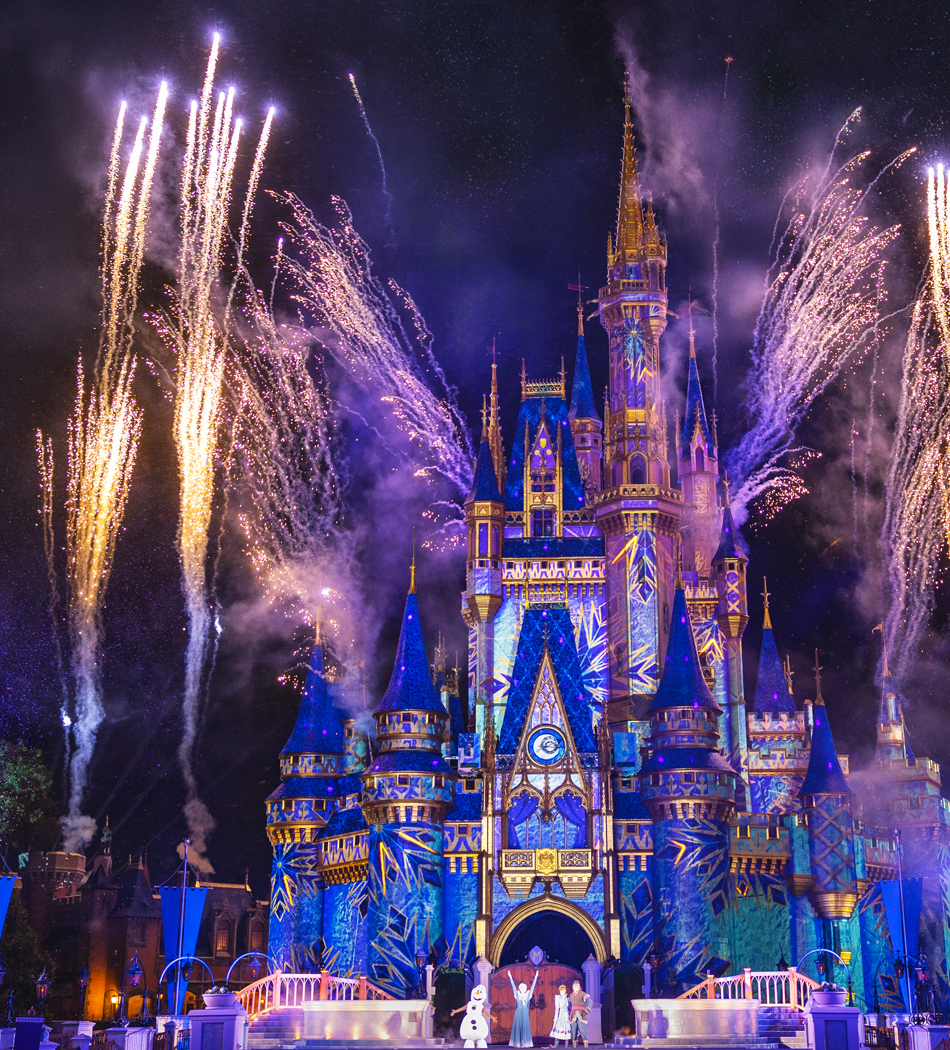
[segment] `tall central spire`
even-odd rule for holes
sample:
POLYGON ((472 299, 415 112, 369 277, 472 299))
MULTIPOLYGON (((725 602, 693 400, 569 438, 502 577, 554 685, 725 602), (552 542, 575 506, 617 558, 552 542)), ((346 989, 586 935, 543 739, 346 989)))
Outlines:
POLYGON ((644 227, 635 144, 632 125, 630 101, 628 97, 625 101, 625 119, 622 173, 617 225, 616 242, 617 253, 622 258, 629 251, 639 247, 643 238, 644 227))

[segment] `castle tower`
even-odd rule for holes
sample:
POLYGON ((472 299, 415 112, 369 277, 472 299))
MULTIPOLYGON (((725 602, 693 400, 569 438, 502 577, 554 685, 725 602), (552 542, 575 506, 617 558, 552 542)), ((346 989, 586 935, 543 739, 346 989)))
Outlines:
POLYGON ((858 899, 851 803, 852 794, 841 768, 833 739, 821 690, 820 669, 816 654, 816 697, 813 707, 813 724, 808 769, 799 793, 807 819, 812 886, 809 896, 816 914, 823 919, 837 920, 850 918, 858 899))
POLYGON ((729 959, 728 938, 717 919, 726 907, 729 884, 729 821, 734 816, 736 773, 718 751, 720 709, 705 682, 692 631, 681 580, 674 594, 670 639, 661 683, 650 705, 651 753, 638 775, 643 801, 652 821, 653 843, 652 887, 654 906, 654 944, 661 961, 658 979, 664 994, 678 994, 702 980, 707 972, 723 973, 729 959))
POLYGON ((463 615, 474 636, 474 660, 470 670, 473 679, 470 694, 476 713, 476 729, 481 732, 484 726, 485 711, 493 696, 495 616, 502 602, 502 543, 505 524, 505 507, 500 493, 485 412, 483 408, 483 427, 481 443, 476 457, 473 487, 465 502, 467 534, 466 587, 464 595, 463 615))
POLYGON ((915 758, 906 732, 900 695, 890 673, 885 647, 883 659, 883 670, 882 693, 877 728, 877 744, 875 754, 875 761, 880 762, 883 768, 889 768, 894 761, 901 767, 915 763, 915 758))
POLYGON ((747 731, 742 648, 742 637, 748 622, 746 579, 747 556, 735 542, 736 534, 726 487, 719 544, 712 558, 712 580, 716 588, 718 625, 723 642, 727 690, 727 706, 722 735, 722 747, 740 778, 737 784, 737 807, 743 811, 747 809, 749 796, 747 731))
POLYGON ((715 438, 707 419, 699 377, 695 346, 695 334, 690 313, 688 378, 686 405, 679 449, 678 472, 683 495, 684 570, 697 573, 700 580, 710 576, 712 558, 720 536, 721 514, 718 498, 718 451, 715 438))
POLYGON ((377 754, 362 776, 364 817, 370 826, 367 879, 369 944, 367 974, 369 979, 398 998, 404 998, 418 978, 414 952, 422 949, 427 955, 443 935, 445 898, 444 823, 446 811, 454 804, 456 775, 443 758, 442 751, 448 715, 434 688, 427 660, 413 578, 406 602, 392 676, 374 716, 377 724, 377 754))
POLYGON ((641 201, 629 103, 626 107, 622 172, 616 243, 608 243, 608 282, 599 292, 599 317, 609 337, 609 384, 604 426, 604 490, 592 498, 596 517, 606 542, 611 721, 617 723, 635 718, 636 707, 655 693, 668 637, 674 548, 678 539, 682 513, 682 495, 670 487, 665 410, 661 396, 659 342, 667 318, 666 247, 658 232, 651 205, 641 201))
POLYGON ((337 779, 343 771, 345 750, 343 724, 339 713, 332 705, 327 687, 323 648, 318 632, 297 717, 292 733, 280 755, 281 783, 266 801, 267 833, 274 852, 272 868, 269 939, 269 952, 281 971, 304 972, 319 955, 322 936, 323 889, 318 867, 318 836, 332 812, 337 796, 337 779))
POLYGON ((770 614, 767 581, 763 579, 764 616, 758 675, 754 703, 754 710, 757 715, 770 714, 779 716, 782 712, 792 715, 796 713, 797 709, 791 687, 777 649, 770 614))
POLYGON ((584 332, 583 305, 579 289, 578 302, 578 341, 569 417, 577 458, 585 493, 589 501, 592 493, 599 491, 602 486, 603 424, 596 407, 591 381, 584 332))

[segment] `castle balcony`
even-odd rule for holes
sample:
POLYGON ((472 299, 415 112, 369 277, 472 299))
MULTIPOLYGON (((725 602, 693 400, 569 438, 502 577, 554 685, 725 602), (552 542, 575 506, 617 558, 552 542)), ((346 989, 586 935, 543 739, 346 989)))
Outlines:
POLYGON ((582 849, 556 849, 545 848, 536 850, 501 850, 499 874, 502 883, 509 896, 518 899, 526 899, 530 894, 534 882, 537 878, 547 883, 558 881, 568 899, 577 899, 585 897, 596 874, 593 851, 582 849))

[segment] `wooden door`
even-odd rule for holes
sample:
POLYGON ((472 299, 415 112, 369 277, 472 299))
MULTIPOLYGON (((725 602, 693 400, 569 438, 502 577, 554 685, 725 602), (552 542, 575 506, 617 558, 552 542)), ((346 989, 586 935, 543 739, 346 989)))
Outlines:
MULTIPOLYGON (((551 1042, 550 1033, 554 1020, 554 998, 561 984, 566 985, 569 995, 573 980, 579 980, 584 985, 582 976, 577 970, 558 964, 545 962, 538 968, 539 975, 535 992, 529 1007, 529 1016, 534 1044, 551 1042)), ((509 971, 516 986, 523 981, 530 989, 535 973, 535 967, 529 963, 519 963, 499 968, 492 976, 491 1003, 491 1013, 496 1019, 491 1028, 491 1042, 506 1044, 510 1036, 514 1015, 515 1003, 508 975, 509 971)))

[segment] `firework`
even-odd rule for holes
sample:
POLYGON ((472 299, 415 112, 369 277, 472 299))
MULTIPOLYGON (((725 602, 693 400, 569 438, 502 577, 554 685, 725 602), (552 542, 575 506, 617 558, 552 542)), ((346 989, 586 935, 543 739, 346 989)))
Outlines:
POLYGON ((354 96, 357 102, 364 127, 375 148, 381 172, 381 190, 386 201, 385 222, 391 237, 395 237, 391 222, 392 196, 387 187, 387 175, 380 145, 378 140, 371 127, 362 97, 357 86, 354 74, 350 72, 348 76, 354 96))
MULTIPOLYGON (((401 457, 416 466, 416 476, 442 476, 462 496, 470 488, 473 470, 473 452, 466 425, 458 409, 454 390, 449 386, 431 348, 432 338, 418 309, 408 295, 391 281, 387 291, 371 271, 369 249, 354 229, 350 213, 342 201, 334 198, 339 224, 331 230, 318 223, 310 211, 292 194, 279 198, 293 210, 293 221, 285 229, 298 254, 284 256, 284 265, 296 284, 295 298, 307 320, 325 333, 325 347, 360 389, 372 391, 381 404, 386 404, 398 430, 407 437, 411 452, 401 457), (413 334, 407 332, 396 306, 397 301, 411 318, 413 334)), ((451 506, 453 520, 459 520, 457 503, 451 506)))
POLYGON ((733 511, 744 521, 751 503, 772 492, 765 504, 773 514, 778 505, 807 491, 786 457, 802 450, 793 448, 796 429, 811 405, 849 360, 861 356, 874 339, 882 319, 884 251, 900 227, 877 227, 863 213, 869 194, 883 174, 908 158, 912 150, 892 160, 862 189, 859 184, 868 152, 860 153, 834 170, 836 150, 859 114, 857 109, 840 130, 826 168, 809 196, 806 178, 787 197, 776 224, 777 231, 789 202, 792 216, 774 243, 768 285, 755 329, 748 386, 751 427, 728 454, 727 463, 733 481, 733 511))
POLYGON ((896 673, 901 677, 916 654, 932 609, 938 564, 950 536, 950 451, 947 446, 946 421, 950 413, 950 213, 948 209, 948 180, 942 168, 930 172, 928 182, 928 211, 930 238, 930 258, 925 287, 915 306, 904 352, 901 395, 886 485, 885 515, 882 527, 881 544, 888 572, 891 600, 885 623, 885 636, 896 673))
MULTIPOLYGON (((89 768, 103 711, 98 661, 103 600, 112 569, 118 532, 122 522, 141 432, 142 415, 132 392, 135 367, 132 345, 139 276, 147 237, 150 193, 159 149, 168 90, 161 84, 146 146, 147 118, 142 117, 121 182, 119 176, 126 107, 120 107, 111 150, 102 233, 102 321, 95 369, 88 390, 80 359, 76 398, 68 430, 66 550, 67 611, 74 717, 65 699, 61 718, 69 736, 68 761, 69 806, 64 825, 66 850, 81 849, 91 838, 96 822, 81 813, 89 768)), ((36 435, 41 480, 44 538, 51 583, 51 610, 54 616, 58 597, 54 556, 53 511, 53 448, 49 439, 36 435)))
MULTIPOLYGON (((233 116, 234 90, 219 93, 212 109, 219 39, 215 33, 200 99, 191 104, 181 187, 182 226, 177 317, 163 329, 176 351, 174 434, 180 478, 180 511, 177 537, 188 626, 183 703, 183 732, 179 756, 187 793, 186 812, 196 857, 203 861, 205 839, 214 823, 198 797, 193 764, 200 700, 207 674, 211 649, 213 601, 208 575, 208 553, 223 407, 223 396, 233 285, 226 289, 221 277, 227 243, 228 221, 242 122, 233 116)), ((252 166, 237 243, 236 273, 240 268, 252 203, 273 118, 272 108, 264 123, 252 166)))

